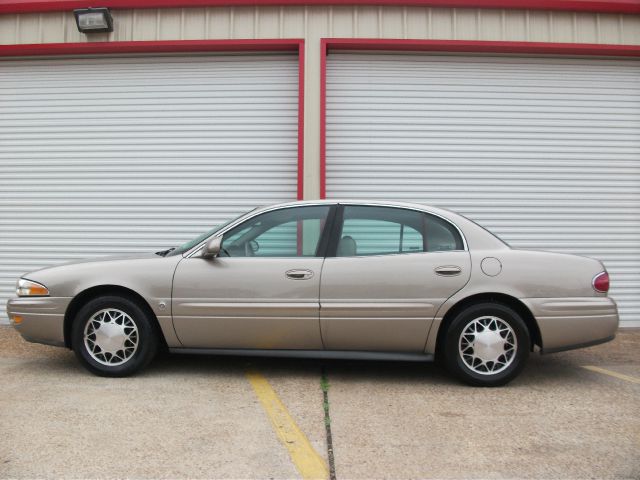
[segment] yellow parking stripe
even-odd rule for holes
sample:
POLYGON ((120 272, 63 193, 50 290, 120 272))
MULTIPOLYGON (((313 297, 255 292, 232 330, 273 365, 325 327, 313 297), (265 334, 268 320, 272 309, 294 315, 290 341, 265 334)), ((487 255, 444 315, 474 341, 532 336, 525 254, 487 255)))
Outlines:
POLYGON ((633 383, 640 384, 640 379, 630 376, 622 374, 609 370, 595 366, 583 366, 585 369, 610 376, 623 380, 633 383))
POLYGON ((247 372, 246 375, 267 414, 280 441, 286 447, 293 462, 303 479, 328 479, 328 471, 324 460, 314 449, 307 438, 297 425, 277 395, 264 376, 256 372, 247 372))

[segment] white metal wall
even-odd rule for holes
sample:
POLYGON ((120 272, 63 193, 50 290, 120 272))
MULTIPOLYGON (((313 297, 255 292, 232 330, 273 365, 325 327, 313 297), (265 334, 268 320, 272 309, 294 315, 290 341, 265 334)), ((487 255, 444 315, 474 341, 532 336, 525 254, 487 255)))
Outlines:
POLYGON ((13 293, 17 277, 30 270, 75 259, 100 255, 155 251, 178 244, 239 213, 257 205, 296 199, 297 183, 298 107, 298 56, 254 56, 106 57, 94 58, 0 61, 0 321, 6 321, 5 302, 13 293))
POLYGON ((587 255, 603 260, 612 275, 612 296, 618 301, 623 326, 640 326, 640 61, 554 58, 536 58, 379 54, 329 54, 327 77, 327 197, 348 197, 416 201, 451 208, 479 222, 516 247, 543 249, 587 255))
MULTIPOLYGON (((402 6, 345 5, 341 6, 238 6, 195 8, 113 9, 114 33, 85 35, 77 31, 72 11, 11 14, 0 15, 0 44, 32 44, 156 40, 301 38, 305 40, 304 133, 304 196, 309 199, 317 198, 320 190, 319 164, 320 160, 320 39, 324 37, 409 39, 532 41, 537 42, 564 42, 590 44, 640 44, 640 15, 515 9, 441 8, 402 6)), ((0 203, 0 215, 14 208, 14 204, 0 203)), ((90 216, 91 207, 87 206, 85 215, 90 216)), ((0 194, 4 184, 0 177, 0 194)), ((0 243, 5 238, 0 231, 0 243)))
POLYGON ((540 10, 460 8, 390 5, 288 6, 233 6, 198 8, 113 9, 114 29, 112 33, 86 35, 77 31, 72 11, 0 15, 0 44, 70 43, 93 41, 142 41, 208 39, 250 39, 301 38, 305 40, 304 177, 304 194, 307 199, 319 198, 320 131, 318 121, 320 114, 320 38, 371 38, 549 42, 595 44, 640 44, 640 15, 540 10))

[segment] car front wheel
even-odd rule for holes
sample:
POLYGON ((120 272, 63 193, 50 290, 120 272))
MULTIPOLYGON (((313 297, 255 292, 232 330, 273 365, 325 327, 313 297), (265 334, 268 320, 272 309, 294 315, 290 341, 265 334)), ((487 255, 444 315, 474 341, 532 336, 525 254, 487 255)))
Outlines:
POLYGON ((498 386, 506 384, 518 375, 524 366, 530 350, 530 336, 525 323, 515 311, 506 305, 489 303, 484 303, 469 307, 458 314, 453 320, 446 334, 445 357, 447 366, 450 371, 466 383, 476 386, 498 386))
POLYGON ((74 352, 84 367, 94 374, 102 376, 121 377, 131 375, 146 366, 155 356, 158 346, 157 335, 147 314, 138 304, 127 298, 115 296, 103 296, 90 301, 82 307, 76 316, 72 329, 72 344, 74 352))

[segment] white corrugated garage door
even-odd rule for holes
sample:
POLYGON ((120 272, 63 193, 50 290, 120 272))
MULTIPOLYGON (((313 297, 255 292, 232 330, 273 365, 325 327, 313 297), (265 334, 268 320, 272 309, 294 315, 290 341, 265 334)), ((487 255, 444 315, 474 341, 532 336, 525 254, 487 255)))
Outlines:
POLYGON ((515 246, 589 255, 604 261, 612 276, 611 294, 619 303, 622 325, 640 327, 640 62, 627 60, 376 54, 344 54, 328 55, 327 88, 327 197, 358 197, 412 201, 447 207, 470 217, 515 246))
POLYGON ((298 117, 298 57, 293 55, 94 58, 0 61, 0 322, 6 322, 5 301, 14 291, 16 279, 25 272, 44 266, 91 256, 137 252, 152 252, 178 244, 239 213, 259 205, 296 199, 297 179, 298 117))

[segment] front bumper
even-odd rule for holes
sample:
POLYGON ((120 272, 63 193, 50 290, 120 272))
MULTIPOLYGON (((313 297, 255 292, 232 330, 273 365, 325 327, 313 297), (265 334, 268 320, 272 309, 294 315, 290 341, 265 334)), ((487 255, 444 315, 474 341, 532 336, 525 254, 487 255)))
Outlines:
POLYGON ((576 297, 574 298, 531 298, 523 300, 536 319, 539 327, 542 339, 542 353, 549 353, 594 345, 608 341, 613 339, 618 329, 619 321, 616 303, 608 297, 576 297))
POLYGON ((10 299, 7 303, 7 313, 12 324, 25 340, 32 342, 64 347, 64 314, 72 298, 68 297, 19 297, 10 299), (18 324, 13 320, 17 316, 22 317, 22 321, 18 324))

